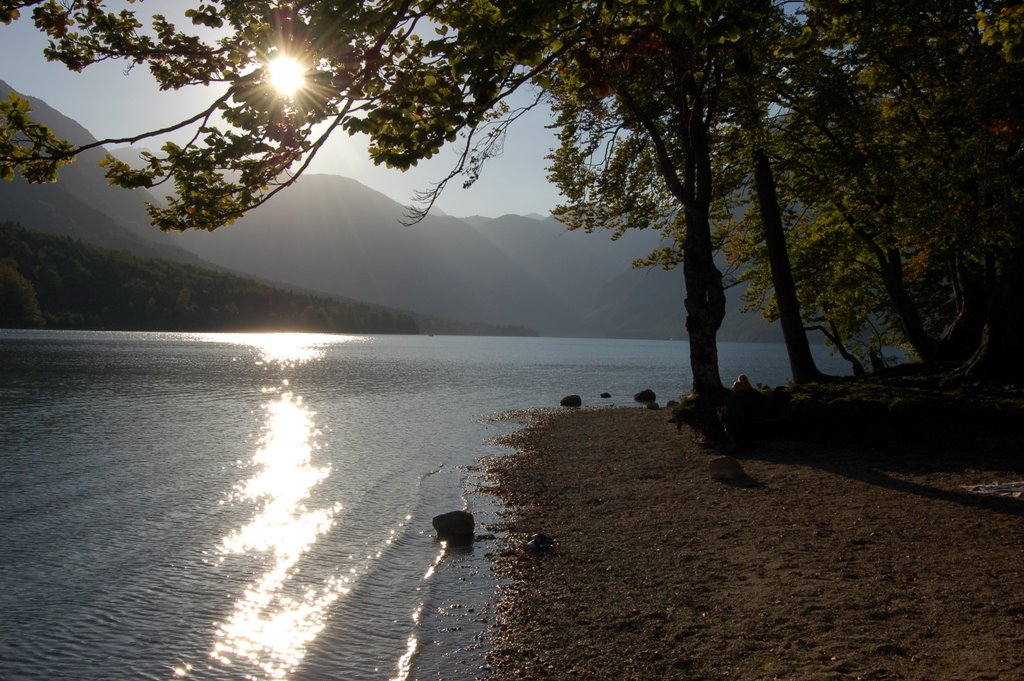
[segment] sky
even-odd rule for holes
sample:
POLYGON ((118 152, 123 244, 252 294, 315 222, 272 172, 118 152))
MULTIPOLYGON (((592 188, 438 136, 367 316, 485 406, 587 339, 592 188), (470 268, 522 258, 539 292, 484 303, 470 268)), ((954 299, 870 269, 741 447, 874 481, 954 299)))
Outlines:
MULTIPOLYGON (((205 108, 215 95, 202 87, 176 92, 160 92, 144 67, 125 74, 123 63, 100 63, 76 75, 61 65, 47 62, 41 54, 47 40, 24 18, 8 26, 0 25, 0 78, 21 94, 37 97, 81 124, 99 139, 129 136, 179 121, 205 108)), ((548 112, 534 110, 516 122, 509 133, 503 156, 490 160, 481 177, 471 189, 463 189, 460 181, 453 180, 435 206, 446 213, 460 217, 476 215, 495 217, 510 213, 547 215, 558 202, 558 191, 546 179, 546 155, 556 142, 554 132, 546 128, 548 112)), ((405 173, 371 164, 367 157, 365 137, 352 138, 338 133, 319 154, 307 172, 335 174, 353 178, 403 204, 409 204, 416 191, 427 189, 447 175, 458 155, 454 147, 445 148, 439 155, 405 173)), ((171 1, 146 2, 142 10, 150 15, 171 1)))

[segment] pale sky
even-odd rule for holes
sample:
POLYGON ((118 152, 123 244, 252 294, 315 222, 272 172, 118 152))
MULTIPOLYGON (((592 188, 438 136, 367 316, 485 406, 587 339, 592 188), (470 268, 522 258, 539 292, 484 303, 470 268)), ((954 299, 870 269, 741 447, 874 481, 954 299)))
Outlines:
MULTIPOLYGON (((47 62, 41 55, 47 40, 24 18, 9 26, 0 25, 0 78, 22 94, 37 97, 83 125, 98 139, 129 136, 173 123, 202 110, 213 97, 199 88, 176 92, 160 92, 145 69, 138 69, 126 75, 122 63, 95 64, 79 74, 70 72, 61 65, 47 62)), ((436 206, 448 214, 463 217, 473 215, 496 217, 510 213, 547 215, 558 202, 558 191, 546 181, 546 154, 556 142, 553 132, 545 128, 548 113, 534 110, 515 123, 508 136, 503 156, 493 159, 472 189, 464 190, 458 179, 451 182, 436 206)), ((329 173, 353 178, 407 205, 416 191, 427 189, 447 174, 457 155, 451 147, 406 173, 375 166, 366 158, 365 139, 336 134, 307 172, 329 173)), ((159 10, 160 2, 146 2, 143 8, 149 14, 159 10)))

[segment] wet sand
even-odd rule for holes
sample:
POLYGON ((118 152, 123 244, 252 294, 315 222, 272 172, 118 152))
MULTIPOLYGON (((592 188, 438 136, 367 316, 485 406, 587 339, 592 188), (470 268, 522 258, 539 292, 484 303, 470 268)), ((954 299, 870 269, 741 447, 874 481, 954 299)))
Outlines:
POLYGON ((964 486, 1024 479, 1024 452, 978 447, 892 446, 882 449, 837 445, 773 443, 735 454, 753 483, 747 486, 712 481, 707 464, 721 453, 697 445, 686 428, 678 432, 664 411, 620 409, 538 411, 525 428, 503 439, 518 452, 486 461, 487 475, 507 509, 497 530, 508 531, 509 543, 495 550, 495 571, 510 582, 501 588, 492 628, 489 679, 1024 679, 1024 499, 970 493, 964 486), (538 531, 557 540, 550 552, 528 553, 520 545, 538 531))

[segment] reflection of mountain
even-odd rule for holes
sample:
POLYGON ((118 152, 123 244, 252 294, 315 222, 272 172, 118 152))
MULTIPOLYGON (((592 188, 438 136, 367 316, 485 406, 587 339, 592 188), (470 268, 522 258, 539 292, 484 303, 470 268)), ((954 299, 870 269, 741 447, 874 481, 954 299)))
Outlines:
MULTIPOLYGON (((309 175, 237 223, 212 233, 164 234, 149 226, 143 206, 147 193, 110 189, 96 165, 102 154, 96 150, 62 172, 60 183, 42 187, 0 182, 0 217, 32 228, 65 234, 96 244, 140 254, 182 260, 202 260, 264 279, 439 317, 531 327, 546 335, 684 338, 681 271, 630 270, 630 262, 658 245, 658 234, 633 231, 614 243, 603 233, 568 232, 554 219, 508 215, 494 219, 477 217, 460 219, 438 213, 411 228, 399 224, 404 207, 351 179, 325 175, 309 175)), ((779 335, 756 316, 731 313, 719 337, 723 340, 776 340, 779 335)), ((33 115, 75 141, 92 139, 83 128, 38 100, 33 100, 33 115)), ((0 96, 6 96, 7 86, 0 83, 0 96)))

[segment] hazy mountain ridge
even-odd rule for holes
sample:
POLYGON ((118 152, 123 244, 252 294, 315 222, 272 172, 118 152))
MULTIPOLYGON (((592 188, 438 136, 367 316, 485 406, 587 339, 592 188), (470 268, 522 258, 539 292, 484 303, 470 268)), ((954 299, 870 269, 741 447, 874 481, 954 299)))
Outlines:
POLYGON ((461 320, 524 325, 550 332, 550 327, 573 312, 556 292, 549 291, 519 264, 496 250, 472 227, 457 219, 431 215, 415 227, 400 224, 404 209, 398 204, 351 179, 312 174, 232 226, 210 233, 186 233, 179 236, 179 243, 208 260, 233 269, 375 303, 461 320))
MULTIPOLYGON (((236 223, 211 233, 165 234, 149 226, 143 203, 152 196, 109 187, 96 164, 103 152, 97 148, 64 170, 58 183, 44 186, 0 182, 0 218, 18 222, 27 227, 64 234, 95 244, 147 256, 208 263, 257 278, 440 318, 537 329, 542 335, 684 338, 682 271, 631 270, 630 263, 660 245, 658 233, 633 230, 614 243, 605 232, 570 232, 551 217, 507 215, 496 218, 477 216, 459 219, 439 212, 410 227, 400 224, 405 207, 355 180, 331 175, 309 175, 236 223)), ((719 336, 723 340, 778 340, 779 332, 755 315, 738 315, 737 296, 730 291, 731 311, 719 336)), ((93 140, 87 130, 35 98, 32 114, 75 141, 93 140)), ((10 90, 0 82, 0 96, 10 90)))
MULTIPOLYGON (((658 234, 631 234, 615 243, 601 234, 570 232, 554 220, 510 215, 494 218, 457 219, 444 215, 428 215, 419 225, 402 226, 403 206, 353 180, 330 175, 310 175, 231 227, 211 233, 182 234, 180 243, 208 260, 227 267, 367 301, 462 320, 477 319, 492 323, 520 324, 537 329, 544 335, 608 335, 608 329, 587 320, 587 311, 599 302, 595 297, 615 275, 628 270, 633 259, 648 252, 658 244, 658 234)), ((630 335, 646 336, 644 328, 630 335)))

